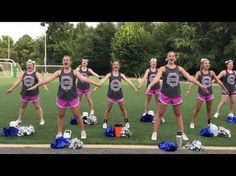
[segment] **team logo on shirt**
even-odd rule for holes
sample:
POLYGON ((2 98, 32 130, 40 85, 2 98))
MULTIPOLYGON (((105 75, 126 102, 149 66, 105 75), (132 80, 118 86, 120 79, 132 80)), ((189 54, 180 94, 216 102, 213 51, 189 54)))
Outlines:
POLYGON ((179 75, 176 73, 169 73, 167 77, 167 83, 169 86, 173 88, 174 87, 178 86, 179 82, 179 75))
POLYGON ((121 82, 117 79, 115 79, 111 81, 110 86, 111 90, 115 91, 115 92, 119 91, 121 87, 121 82))
POLYGON ((73 86, 73 79, 69 76, 62 76, 61 79, 61 85, 62 89, 66 91, 70 90, 73 86))
POLYGON ((232 85, 236 84, 235 83, 235 76, 233 75, 229 75, 227 78, 227 82, 232 85))
POLYGON ((203 76, 201 81, 203 85, 207 87, 207 88, 211 87, 212 78, 209 76, 203 76))
POLYGON ((149 81, 152 82, 152 80, 157 76, 155 75, 157 74, 153 73, 149 75, 149 81))
POLYGON ((35 78, 32 76, 28 75, 24 77, 23 80, 25 86, 28 87, 28 88, 33 86, 35 81, 35 78))
MULTIPOLYGON (((88 75, 86 73, 82 72, 81 73, 84 77, 88 77, 88 75)), ((86 82, 80 79, 81 84, 82 83, 86 83, 86 82)))

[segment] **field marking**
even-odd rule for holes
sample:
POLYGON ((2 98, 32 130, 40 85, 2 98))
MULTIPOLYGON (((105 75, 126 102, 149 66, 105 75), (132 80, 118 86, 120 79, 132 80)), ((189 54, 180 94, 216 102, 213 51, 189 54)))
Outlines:
MULTIPOLYGON (((83 147, 85 148, 92 149, 157 149, 157 146, 153 145, 118 145, 96 144, 87 144, 83 147)), ((50 145, 48 144, 0 144, 0 148, 50 148, 50 145)), ((220 150, 231 151, 236 150, 236 147, 230 147, 212 146, 204 146, 205 150, 220 150)), ((186 150, 186 148, 182 148, 182 150, 186 150)))

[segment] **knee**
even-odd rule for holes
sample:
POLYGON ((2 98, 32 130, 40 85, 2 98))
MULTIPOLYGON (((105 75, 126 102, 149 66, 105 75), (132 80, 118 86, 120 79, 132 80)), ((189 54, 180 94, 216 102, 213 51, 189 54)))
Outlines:
POLYGON ((110 106, 109 109, 108 107, 106 111, 107 111, 109 114, 112 108, 110 106))
POLYGON ((120 107, 121 111, 124 112, 126 110, 125 107, 120 107))
POLYGON ((175 112, 175 116, 178 118, 182 117, 182 114, 180 113, 175 112))
POLYGON ((199 113, 200 109, 201 108, 196 108, 195 111, 195 113, 199 113))
POLYGON ((39 106, 35 106, 36 111, 37 110, 41 110, 41 107, 39 106))

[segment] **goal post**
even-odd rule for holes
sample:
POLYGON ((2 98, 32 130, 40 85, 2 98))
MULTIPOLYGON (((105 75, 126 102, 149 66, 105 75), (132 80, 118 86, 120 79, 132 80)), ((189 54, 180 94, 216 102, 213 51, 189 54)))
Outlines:
POLYGON ((0 77, 8 77, 6 78, 12 77, 16 78, 17 76, 18 71, 22 71, 20 65, 13 60, 12 59, 8 59, 0 58, 0 77))

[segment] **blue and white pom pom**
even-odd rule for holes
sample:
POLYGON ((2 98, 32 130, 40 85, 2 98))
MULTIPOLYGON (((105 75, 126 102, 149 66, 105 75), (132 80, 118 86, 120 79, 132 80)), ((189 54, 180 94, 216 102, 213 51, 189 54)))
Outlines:
POLYGON ((125 127, 123 127, 121 131, 121 137, 125 137, 123 138, 127 137, 131 137, 132 135, 131 131, 127 128, 125 127))
POLYGON ((204 150, 204 147, 200 141, 196 140, 195 140, 191 142, 189 142, 184 146, 188 149, 194 151, 200 151, 204 150))
POLYGON ((231 138, 231 134, 230 130, 227 129, 223 127, 219 127, 218 134, 219 137, 231 138))
POLYGON ((68 148, 73 149, 79 149, 84 148, 84 143, 80 140, 77 138, 73 138, 70 142, 70 146, 69 144, 68 148))

